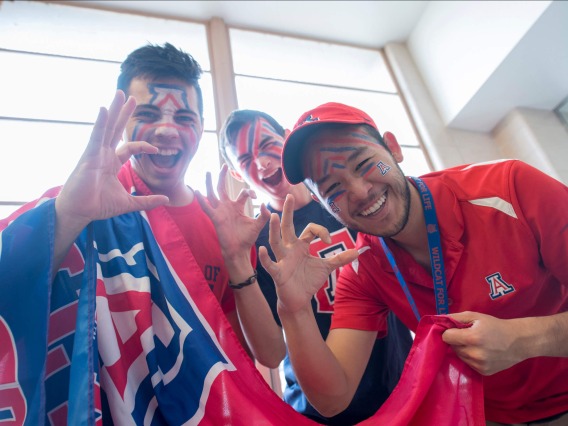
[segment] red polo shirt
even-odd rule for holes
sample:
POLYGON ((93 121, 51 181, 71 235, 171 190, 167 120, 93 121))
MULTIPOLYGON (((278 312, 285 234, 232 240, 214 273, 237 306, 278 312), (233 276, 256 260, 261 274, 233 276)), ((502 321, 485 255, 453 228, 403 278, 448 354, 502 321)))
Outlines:
MULTIPOLYGON (((448 292, 450 313, 470 310, 505 319, 510 318, 553 315, 568 310, 568 204, 568 188, 556 180, 519 161, 498 162, 458 167, 426 175, 421 178, 431 191, 440 229, 448 292)), ((416 330, 417 321, 377 238, 360 233, 357 242, 357 249, 368 247, 354 263, 343 268, 337 286, 332 328, 351 328, 378 331, 381 336, 386 332, 386 314, 390 308, 411 330, 416 330)), ((507 423, 525 422, 544 418, 568 410, 568 358, 540 358, 527 360, 499 373, 484 378, 485 407, 487 420, 507 423)), ((432 276, 405 251, 391 241, 387 241, 421 315, 436 314, 432 276)))

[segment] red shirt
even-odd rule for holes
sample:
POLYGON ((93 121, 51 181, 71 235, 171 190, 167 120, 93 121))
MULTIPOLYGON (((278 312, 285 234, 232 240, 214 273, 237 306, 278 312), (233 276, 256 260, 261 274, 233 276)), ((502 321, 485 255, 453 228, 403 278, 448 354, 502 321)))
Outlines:
POLYGON ((182 235, 197 263, 200 267, 211 290, 221 305, 224 312, 228 313, 236 309, 233 292, 228 286, 229 279, 214 226, 195 198, 191 204, 179 207, 166 207, 167 211, 171 216, 182 235))
MULTIPOLYGON (((468 310, 488 314, 502 319, 550 315, 568 311, 568 188, 556 180, 519 161, 500 162, 458 167, 426 175, 421 178, 431 191, 440 229, 450 311, 454 313, 468 310)), ((368 247, 353 264, 344 267, 338 280, 332 328, 349 328, 378 331, 380 336, 386 333, 386 314, 390 308, 411 330, 416 330, 417 321, 376 236, 359 233, 357 249, 368 247)), ((487 420, 507 423, 515 423, 541 419, 568 410, 568 358, 541 358, 526 360, 504 371, 484 378, 485 407, 487 420)), ((387 239, 389 245, 421 315, 436 314, 432 276, 405 251, 387 239)))

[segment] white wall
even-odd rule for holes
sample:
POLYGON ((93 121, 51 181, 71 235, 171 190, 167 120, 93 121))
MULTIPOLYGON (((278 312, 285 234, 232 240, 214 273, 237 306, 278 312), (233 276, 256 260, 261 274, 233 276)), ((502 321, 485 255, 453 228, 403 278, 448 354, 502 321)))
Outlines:
POLYGON ((540 169, 551 176, 568 184, 568 137, 568 131, 555 114, 549 111, 524 108, 519 108, 514 110, 498 125, 493 133, 496 144, 504 157, 520 159, 540 169))
POLYGON ((486 161, 503 158, 513 158, 522 160, 540 169, 551 176, 568 184, 568 130, 553 112, 544 110, 525 108, 515 108, 495 128, 492 132, 477 132, 454 129, 446 126, 437 108, 409 51, 404 44, 392 43, 385 47, 385 54, 398 81, 400 91, 412 116, 419 136, 426 148, 436 170, 462 164, 486 161))
MULTIPOLYGON (((413 31, 407 43, 408 48, 428 88, 445 124, 449 125, 476 94, 544 12, 554 2, 546 1, 431 1, 418 24, 413 31)), ((480 128, 486 131, 491 129, 480 128)))
POLYGON ((501 154, 492 137, 489 133, 458 130, 447 127, 442 119, 440 114, 407 47, 403 44, 397 43, 391 43, 384 47, 385 54, 398 83, 401 93, 412 116, 420 139, 428 152, 435 170, 446 168, 462 164, 487 161, 501 158, 501 154))

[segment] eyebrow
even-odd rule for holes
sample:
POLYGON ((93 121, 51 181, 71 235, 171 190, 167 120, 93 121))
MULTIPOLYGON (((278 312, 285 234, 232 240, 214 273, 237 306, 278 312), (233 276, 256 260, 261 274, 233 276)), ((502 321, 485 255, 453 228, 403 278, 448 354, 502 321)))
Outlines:
MULTIPOLYGON (((347 158, 346 162, 351 162, 363 153, 368 150, 368 147, 364 146, 363 147, 353 148, 327 148, 321 151, 334 152, 353 151, 347 158)), ((324 176, 319 180, 314 183, 319 186, 325 183, 329 178, 329 174, 324 176)))
MULTIPOLYGON (((151 109, 157 111, 161 111, 161 109, 159 106, 152 104, 147 103, 145 104, 140 104, 136 106, 135 110, 142 109, 151 109)), ((181 108, 175 111, 176 115, 177 113, 189 114, 199 118, 199 115, 194 111, 190 109, 185 108, 181 108)))
POLYGON ((265 135, 259 144, 259 147, 260 149, 264 147, 267 143, 273 142, 278 146, 282 146, 282 143, 275 141, 273 137, 268 135, 266 137, 265 135))

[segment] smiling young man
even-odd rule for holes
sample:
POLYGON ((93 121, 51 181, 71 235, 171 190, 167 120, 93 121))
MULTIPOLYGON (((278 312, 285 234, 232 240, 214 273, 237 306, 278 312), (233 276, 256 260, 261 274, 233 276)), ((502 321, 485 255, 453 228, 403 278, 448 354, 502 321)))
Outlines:
MULTIPOLYGON (((283 359, 286 382, 284 398, 295 410, 323 424, 340 425, 355 424, 373 415, 387 398, 398 381, 412 341, 409 331, 394 315, 389 315, 390 332, 387 337, 377 340, 373 348, 370 361, 353 401, 343 412, 330 418, 324 417, 309 404, 298 383, 286 352, 285 343, 277 310, 277 299, 273 280, 261 265, 257 265, 257 284, 235 290, 238 312, 251 349, 260 362, 274 369, 283 359), (262 324, 263 335, 259 334, 259 324, 262 324)), ((246 182, 251 189, 264 193, 270 198, 267 209, 274 214, 281 215, 287 195, 291 194, 295 197, 294 225, 299 231, 312 222, 325 226, 331 232, 331 242, 325 242, 319 239, 312 241, 309 251, 316 256, 326 257, 355 247, 356 232, 349 230, 336 220, 313 199, 309 190, 304 184, 291 185, 284 177, 281 165, 282 149, 286 131, 273 117, 263 112, 252 110, 235 110, 227 118, 221 130, 221 152, 230 168, 230 173, 238 180, 246 182)), ((321 281, 321 286, 310 302, 322 338, 327 338, 332 316, 338 270, 321 281)), ((260 232, 255 243, 257 247, 268 245, 269 228, 267 223, 260 232)), ((246 228, 235 225, 230 228, 234 230, 246 228)))
POLYGON ((333 216, 349 227, 359 231, 356 249, 325 260, 309 256, 306 246, 314 238, 326 234, 325 229, 311 224, 297 239, 292 223, 294 200, 291 196, 285 203, 281 223, 272 216, 270 244, 277 257, 274 263, 264 248, 259 251, 260 261, 275 279, 279 314, 285 332, 292 364, 306 395, 316 408, 328 416, 343 410, 352 398, 370 354, 371 342, 387 331, 386 316, 391 310, 413 331, 423 315, 447 314, 472 327, 447 329, 442 337, 462 360, 484 376, 485 413, 488 424, 528 424, 565 425, 568 420, 568 306, 568 271, 566 264, 568 248, 568 187, 521 161, 501 161, 456 167, 415 178, 406 178, 398 165, 404 158, 394 134, 386 132, 381 137, 373 120, 364 112, 344 104, 326 103, 303 114, 286 140, 283 152, 283 169, 290 183, 304 182, 333 216), (320 337, 311 313, 310 298, 329 271, 344 264, 337 283, 335 307, 331 330, 325 343, 320 337))
POLYGON ((147 45, 132 52, 122 64, 117 93, 109 109, 101 108, 85 151, 63 188, 55 188, 0 223, 0 382, 10 386, 0 390, 0 412, 14 417, 17 424, 96 424, 197 424, 202 420, 208 424, 239 424, 242 418, 278 425, 305 421, 270 390, 251 361, 240 327, 229 279, 239 282, 224 262, 215 228, 196 200, 193 189, 185 183, 185 174, 198 148, 203 130, 203 106, 199 81, 201 69, 198 63, 188 54, 167 43, 163 46, 147 45))

